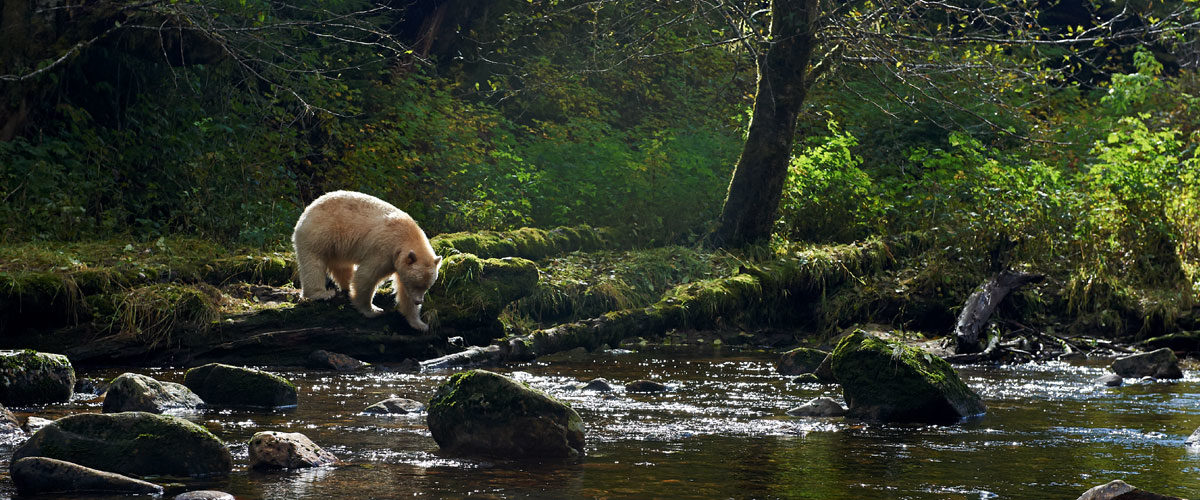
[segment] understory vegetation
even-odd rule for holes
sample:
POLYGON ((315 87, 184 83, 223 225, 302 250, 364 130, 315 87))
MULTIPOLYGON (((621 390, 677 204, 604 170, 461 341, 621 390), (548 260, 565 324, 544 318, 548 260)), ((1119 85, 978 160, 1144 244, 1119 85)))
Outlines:
MULTIPOLYGON (((694 33, 724 29, 714 22, 669 23, 670 9, 639 17, 631 6, 593 12, 534 1, 528 9, 491 1, 503 22, 482 23, 466 6, 457 21, 464 36, 414 44, 405 58, 377 64, 370 49, 281 31, 282 43, 314 49, 293 60, 269 53, 256 55, 280 71, 289 61, 302 65, 276 80, 248 75, 250 59, 227 57, 183 65, 133 49, 147 41, 113 35, 41 77, 38 94, 15 83, 1 83, 5 99, 33 103, 17 134, 0 144, 0 314, 1 330, 56 328, 92 322, 101 333, 144 337, 147 343, 177 343, 170 332, 201 331, 224 315, 256 310, 262 302, 247 286, 291 284, 290 232, 305 204, 326 191, 348 188, 381 197, 413 215, 429 235, 569 226, 599 232, 609 245, 577 232, 543 253, 521 254, 519 233, 499 237, 513 246, 488 257, 520 256, 536 261, 542 278, 529 295, 509 305, 500 317, 511 335, 655 304, 672 294, 696 293, 720 280, 771 273, 843 245, 882 242, 871 266, 844 263, 836 283, 802 283, 805 313, 762 310, 707 327, 797 328, 826 333, 867 320, 944 335, 970 291, 1005 267, 1047 274, 1045 283, 1016 293, 1001 312, 1008 328, 1032 326, 1068 334, 1136 338, 1200 327, 1200 73, 1156 46, 1115 46, 1097 73, 1069 81, 1006 83, 1006 101, 968 112, 909 88, 871 86, 881 78, 861 68, 847 68, 817 87, 803 112, 773 238, 768 244, 716 251, 701 245, 718 214, 749 123, 755 77, 754 62, 740 45, 698 45, 694 33), (654 33, 653 53, 623 54, 624 35, 592 31, 607 16, 654 33), (987 111, 990 121, 958 126, 987 111), (52 318, 23 323, 34 312, 52 318)), ((289 12, 242 1, 228 15, 285 23, 289 12)))

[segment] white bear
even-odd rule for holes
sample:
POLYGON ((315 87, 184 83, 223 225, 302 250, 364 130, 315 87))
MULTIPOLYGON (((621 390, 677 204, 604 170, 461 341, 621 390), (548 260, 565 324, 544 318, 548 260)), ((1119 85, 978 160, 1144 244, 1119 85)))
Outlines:
POLYGON ((420 309, 427 291, 437 279, 442 259, 436 255, 425 233, 407 213, 373 196, 351 191, 334 191, 323 195, 314 201, 304 210, 295 227, 293 237, 302 298, 314 300, 325 300, 335 295, 335 291, 325 288, 326 276, 332 276, 339 289, 348 291, 352 303, 365 317, 375 317, 385 312, 371 303, 377 288, 387 278, 392 277, 397 309, 403 313, 409 325, 424 332, 429 326, 420 319, 420 309))

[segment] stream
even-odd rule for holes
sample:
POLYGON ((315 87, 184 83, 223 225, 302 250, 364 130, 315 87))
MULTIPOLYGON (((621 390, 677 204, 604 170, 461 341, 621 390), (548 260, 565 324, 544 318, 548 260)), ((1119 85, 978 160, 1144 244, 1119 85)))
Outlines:
MULTIPOLYGON (((654 346, 633 350, 607 351, 496 369, 572 404, 587 425, 587 457, 578 463, 489 460, 442 455, 425 426, 424 415, 378 416, 360 413, 366 406, 394 395, 425 402, 449 372, 415 374, 383 371, 360 373, 274 369, 300 388, 300 406, 286 410, 213 409, 175 414, 210 428, 232 448, 235 464, 231 477, 188 481, 168 494, 191 489, 218 489, 242 499, 329 499, 482 497, 487 498, 720 498, 1073 499, 1092 487, 1118 478, 1148 491, 1183 497, 1200 498, 1200 450, 1185 447, 1185 440, 1200 424, 1200 379, 1193 371, 1177 382, 1136 382, 1117 388, 1095 387, 1090 380, 1104 373, 1105 362, 958 367, 960 375, 988 404, 988 414, 954 426, 864 424, 839 418, 785 417, 785 411, 820 395, 842 400, 839 387, 794 383, 774 371, 775 353, 718 346, 654 346), (247 472, 247 442, 256 431, 301 432, 342 459, 344 465, 296 471, 247 472), (627 395, 621 386, 639 378, 667 383, 669 392, 627 395), (603 376, 616 389, 609 394, 567 388, 603 376)), ((79 395, 68 404, 12 409, 17 415, 56 418, 78 412, 100 412, 100 400, 79 395)), ((0 498, 16 495, 6 470, 13 450, 23 437, 0 442, 0 498)), ((183 381, 182 368, 131 370, 166 381, 183 381)), ((81 371, 78 376, 111 379, 127 369, 81 371)))

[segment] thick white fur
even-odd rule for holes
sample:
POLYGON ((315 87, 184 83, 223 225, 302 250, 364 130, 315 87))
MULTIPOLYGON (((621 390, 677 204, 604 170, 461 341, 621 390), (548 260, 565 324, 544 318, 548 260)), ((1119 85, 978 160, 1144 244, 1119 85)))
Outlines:
POLYGON ((392 276, 396 297, 396 308, 402 312, 412 327, 423 331, 429 328, 420 318, 420 308, 426 292, 436 280, 442 259, 435 254, 425 234, 407 213, 375 197, 352 191, 334 191, 319 197, 304 210, 295 227, 293 239, 301 286, 301 298, 323 300, 335 295, 334 291, 325 288, 326 276, 332 276, 339 289, 348 291, 352 303, 365 317, 376 317, 385 311, 371 304, 377 288, 386 279, 392 276))

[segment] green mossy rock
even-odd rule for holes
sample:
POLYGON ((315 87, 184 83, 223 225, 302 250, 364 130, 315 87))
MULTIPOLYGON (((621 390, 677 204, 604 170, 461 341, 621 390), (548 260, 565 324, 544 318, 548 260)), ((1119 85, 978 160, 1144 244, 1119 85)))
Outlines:
POLYGON ((164 490, 162 486, 110 472, 103 471, 56 459, 44 457, 26 457, 11 463, 10 474, 14 484, 21 495, 33 495, 53 493, 82 494, 88 493, 93 494, 99 493, 137 495, 161 495, 164 490))
POLYGON ((584 428, 582 420, 572 408, 543 393, 502 375, 483 370, 474 370, 454 374, 438 388, 430 401, 427 422, 432 436, 443 449, 451 452, 505 457, 578 458, 584 454, 584 428))
POLYGON ((814 372, 829 353, 816 349, 800 347, 786 352, 782 354, 776 364, 778 373, 784 375, 796 375, 814 372))
POLYGON ((297 405, 297 390, 294 384, 278 375, 259 370, 215 363, 205 365, 187 370, 185 377, 184 384, 198 395, 207 405, 222 406, 284 407, 297 405))
POLYGON ((13 453, 13 463, 24 457, 41 456, 70 462, 92 468, 122 474, 143 476, 154 475, 181 475, 198 476, 230 473, 232 469, 232 458, 229 451, 217 437, 203 427, 178 417, 139 412, 125 412, 108 414, 83 413, 62 418, 36 432, 13 453))
POLYGON ((182 384, 160 381, 144 375, 129 373, 124 373, 113 380, 106 392, 102 408, 103 413, 114 413, 130 411, 140 411, 159 414, 171 409, 192 409, 198 407, 204 403, 199 396, 182 384))
POLYGON ((919 349, 880 339, 859 329, 842 339, 833 351, 831 367, 838 381, 842 384, 844 397, 849 407, 848 416, 867 420, 901 422, 954 423, 964 418, 984 413, 987 409, 978 395, 967 386, 949 364, 942 359, 919 349))
POLYGON ((31 350, 22 351, 0 351, 0 404, 9 405, 62 402, 69 400, 72 394, 76 378, 72 364, 66 356, 58 354, 43 353, 31 350))

